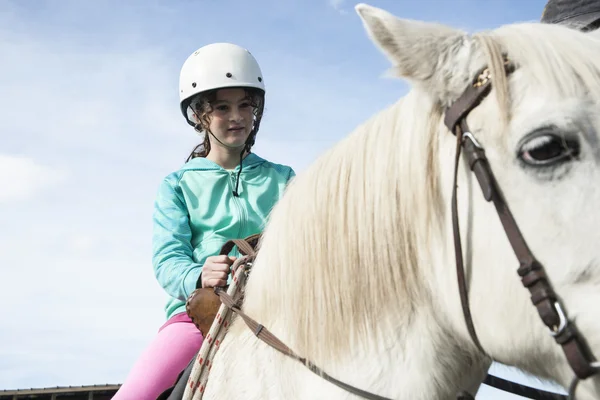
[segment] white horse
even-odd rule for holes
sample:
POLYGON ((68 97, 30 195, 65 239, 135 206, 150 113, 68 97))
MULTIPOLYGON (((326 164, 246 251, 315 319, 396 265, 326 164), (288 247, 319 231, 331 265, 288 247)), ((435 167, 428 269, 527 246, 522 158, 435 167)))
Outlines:
MULTIPOLYGON (((399 19, 382 10, 361 4, 355 7, 371 38, 391 60, 394 74, 411 82, 414 88, 406 97, 367 121, 295 179, 271 215, 246 290, 243 311, 269 329, 298 354, 313 362, 333 377, 361 389, 393 399, 453 399, 462 388, 475 393, 493 359, 568 387, 574 375, 561 349, 547 332, 516 273, 518 265, 494 207, 483 199, 480 188, 467 166, 461 163, 458 178, 459 214, 472 318, 485 355, 474 345, 465 323, 458 294, 451 217, 455 139, 443 122, 445 108, 457 99, 483 66, 490 65, 494 89, 468 116, 468 122, 476 139, 484 146, 496 179, 530 248, 543 265, 566 310, 596 355, 600 355, 600 54, 599 38, 562 27, 536 24, 516 24, 472 36, 447 26, 399 19), (505 78, 501 56, 506 55, 519 67, 505 78)), ((280 353, 256 338, 240 318, 236 318, 213 362, 204 399, 349 399, 355 396, 310 372, 304 365, 280 353)), ((577 399, 600 399, 600 379, 597 375, 579 383, 577 399)))

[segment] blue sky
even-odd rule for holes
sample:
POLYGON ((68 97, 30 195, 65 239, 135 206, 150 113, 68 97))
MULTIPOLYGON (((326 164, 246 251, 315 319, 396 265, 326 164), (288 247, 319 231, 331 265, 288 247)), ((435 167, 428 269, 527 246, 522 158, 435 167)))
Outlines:
MULTIPOLYGON (((181 63, 197 48, 215 41, 230 41, 249 48, 262 66, 268 91, 266 112, 254 151, 261 156, 302 169, 362 121, 407 93, 404 82, 381 77, 390 65, 368 39, 351 2, 340 0, 267 0, 243 1, 159 0, 102 1, 54 0, 5 0, 0 3, 0 122, 0 291, 4 296, 0 313, 0 389, 112 383, 122 382, 136 357, 163 322, 164 297, 152 274, 150 249, 152 203, 159 183, 164 176, 180 166, 198 139, 179 113, 177 84, 181 63)), ((506 23, 539 19, 545 0, 424 0, 420 1, 382 0, 369 2, 399 16, 446 23, 471 31, 492 28, 506 23)), ((502 366, 493 366, 499 375, 541 386, 502 366)), ((477 398, 496 399, 516 398, 483 388, 477 398)))

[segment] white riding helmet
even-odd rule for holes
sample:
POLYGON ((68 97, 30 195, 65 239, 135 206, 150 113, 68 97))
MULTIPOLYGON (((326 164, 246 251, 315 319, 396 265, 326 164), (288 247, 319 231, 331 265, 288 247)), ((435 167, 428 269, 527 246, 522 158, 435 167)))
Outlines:
POLYGON ((247 49, 231 43, 214 43, 200 48, 190 55, 183 65, 180 74, 179 90, 181 111, 190 125, 195 126, 194 122, 190 120, 187 110, 192 98, 198 94, 210 90, 231 87, 243 87, 261 89, 264 93, 265 87, 261 70, 255 58, 247 49))

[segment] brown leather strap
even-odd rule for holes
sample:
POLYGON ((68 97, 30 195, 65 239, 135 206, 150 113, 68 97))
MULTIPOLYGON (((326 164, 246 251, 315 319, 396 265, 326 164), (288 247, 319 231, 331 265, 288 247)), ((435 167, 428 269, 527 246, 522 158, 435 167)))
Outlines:
MULTIPOLYGON (((483 99, 490 93, 492 80, 487 66, 478 71, 475 78, 458 99, 449 107, 445 111, 444 123, 452 133, 455 133, 455 128, 460 125, 461 121, 465 120, 469 113, 480 104, 483 99)), ((504 64, 506 73, 509 74, 515 70, 515 65, 506 58, 504 64)))
POLYGON ((220 297, 222 302, 245 321, 246 325, 252 330, 257 337, 271 347, 288 356, 300 362, 312 372, 333 384, 349 392, 369 400, 392 400, 384 397, 362 390, 333 378, 307 359, 303 358, 298 355, 274 335, 265 327, 254 320, 243 312, 235 301, 223 290, 219 288, 215 288, 215 293, 220 297))
POLYGON ((455 127, 457 127, 463 119, 465 119, 470 112, 479 105, 482 100, 488 95, 491 89, 491 80, 485 77, 486 75, 487 67, 481 69, 476 76, 476 79, 467 88, 459 98, 459 99, 454 102, 451 107, 447 108, 445 113, 444 122, 451 132, 455 132, 455 127))
POLYGON ((483 382, 484 384, 525 398, 539 400, 566 400, 567 396, 557 393, 551 392, 517 383, 509 381, 505 379, 488 374, 483 382))
MULTIPOLYGON (((445 122, 449 130, 457 137, 452 204, 452 218, 458 283, 463 311, 468 330, 476 346, 485 353, 476 334, 469 308, 467 284, 465 276, 458 219, 457 194, 457 177, 460 154, 463 148, 468 165, 478 180, 485 200, 493 202, 509 241, 520 264, 518 271, 524 286, 529 289, 532 301, 545 325, 553 332, 556 342, 561 345, 569 363, 578 378, 584 379, 599 372, 593 365, 595 360, 587 344, 574 325, 568 321, 560 306, 559 302, 542 265, 538 262, 528 247, 508 206, 501 193, 495 180, 482 146, 474 139, 466 121, 467 114, 479 104, 491 90, 491 79, 484 68, 473 84, 468 87, 460 98, 446 111, 445 122)), ((508 74, 514 70, 510 63, 506 63, 508 74)))
MULTIPOLYGON (((239 251, 242 255, 252 256, 252 257, 256 256, 257 248, 261 237, 261 233, 257 234, 251 235, 243 239, 233 239, 229 240, 222 246, 220 250, 219 255, 228 255, 232 251, 235 246, 237 246, 239 251)), ((196 284, 196 288, 198 289, 202 288, 202 275, 200 274, 197 280, 196 284)))
POLYGON ((220 255, 228 255, 236 245, 242 255, 255 255, 257 246, 261 236, 261 234, 255 234, 247 237, 243 239, 232 239, 227 241, 222 247, 220 251, 220 255))
POLYGON ((458 216, 457 185, 457 179, 458 169, 462 145, 462 135, 457 135, 457 141, 455 157, 454 178, 454 183, 452 193, 452 213, 453 231, 456 266, 458 285, 463 314, 470 336, 477 347, 482 353, 486 354, 479 340, 471 317, 467 285, 465 274, 458 216))

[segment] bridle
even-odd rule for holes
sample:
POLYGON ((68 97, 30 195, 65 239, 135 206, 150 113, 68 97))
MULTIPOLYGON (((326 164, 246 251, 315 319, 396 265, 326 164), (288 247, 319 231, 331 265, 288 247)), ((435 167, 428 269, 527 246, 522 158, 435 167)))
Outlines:
MULTIPOLYGON (((446 109, 444 123, 456 137, 456 146, 453 191, 452 196, 452 217, 458 285, 463 313, 470 336, 479 350, 488 357, 477 336, 471 317, 459 229, 457 191, 457 177, 461 151, 463 151, 471 171, 475 174, 483 193, 485 200, 493 202, 511 246, 519 262, 518 274, 523 285, 530 291, 531 300, 544 324, 549 328, 550 333, 561 347, 576 377, 570 386, 568 399, 573 399, 578 382, 600 372, 600 364, 593 356, 587 344, 573 323, 568 319, 560 302, 550 283, 543 266, 530 251, 507 204, 498 187, 482 146, 472 134, 466 120, 469 114, 491 91, 492 77, 488 68, 483 68, 477 75, 475 79, 452 105, 446 109)), ((362 390, 333 378, 308 360, 298 355, 262 325, 241 311, 241 304, 220 288, 215 288, 215 292, 226 306, 241 317, 258 338, 273 348, 298 361, 320 377, 343 389, 360 397, 371 400, 391 400, 384 397, 362 390)), ((483 382, 510 392, 539 399, 565 399, 565 396, 514 383, 489 375, 483 382)), ((244 263, 248 272, 255 257, 254 250, 245 246, 245 256, 237 262, 244 263)), ((514 64, 505 61, 505 74, 511 74, 515 69, 514 64)), ((474 399, 469 393, 460 392, 457 399, 474 399)))
MULTIPOLYGON (((452 200, 452 217, 458 282, 463 312, 470 336, 481 352, 485 353, 476 334, 470 311, 459 229, 457 205, 457 178, 460 155, 463 149, 469 168, 475 175, 479 183, 485 200, 493 202, 510 244, 519 262, 518 274, 524 287, 530 291, 531 300, 543 322, 555 340, 562 348, 571 368, 576 376, 569 388, 569 397, 573 398, 578 381, 599 373, 600 364, 593 356, 586 342, 573 323, 567 317, 565 311, 552 287, 542 264, 537 260, 528 247, 509 208, 500 191, 489 164, 482 146, 473 135, 466 121, 467 116, 490 93, 492 85, 492 77, 488 68, 483 68, 457 101, 446 110, 444 123, 457 139, 452 200)), ((506 74, 511 74, 516 67, 506 59, 504 64, 506 74)))

